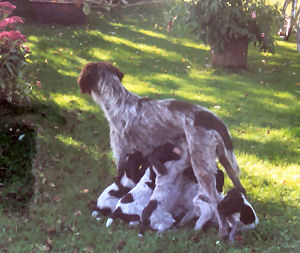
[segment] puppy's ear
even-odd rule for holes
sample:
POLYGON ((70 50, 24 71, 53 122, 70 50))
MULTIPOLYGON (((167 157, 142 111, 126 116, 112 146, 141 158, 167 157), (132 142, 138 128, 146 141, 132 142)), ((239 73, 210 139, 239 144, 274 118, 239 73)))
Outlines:
POLYGON ((149 162, 155 167, 159 174, 163 175, 167 175, 167 169, 162 162, 157 159, 157 158, 150 156, 149 158, 149 162))
POLYGON ((243 223, 247 225, 253 223, 255 220, 255 215, 251 207, 247 205, 243 205, 241 210, 241 214, 240 219, 243 223))
POLYGON ((90 95, 93 88, 97 87, 98 79, 99 81, 99 76, 97 67, 97 63, 87 63, 81 72, 78 78, 78 83, 83 94, 86 93, 90 95))
POLYGON ((124 76, 124 74, 118 69, 111 64, 107 62, 100 62, 99 65, 100 69, 102 67, 107 69, 109 71, 115 74, 116 74, 120 81, 122 81, 122 80, 124 76))
POLYGON ((244 204, 243 199, 240 192, 239 192, 235 189, 231 189, 223 199, 218 205, 218 212, 222 215, 229 216, 233 214, 234 213, 241 211, 241 209, 244 204))

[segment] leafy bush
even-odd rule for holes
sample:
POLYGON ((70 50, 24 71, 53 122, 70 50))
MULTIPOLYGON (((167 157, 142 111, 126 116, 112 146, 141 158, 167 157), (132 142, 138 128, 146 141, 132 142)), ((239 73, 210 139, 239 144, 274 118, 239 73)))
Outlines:
POLYGON ((265 0, 184 0, 173 6, 172 9, 173 14, 178 15, 179 19, 187 21, 193 26, 193 32, 206 44, 210 44, 211 47, 219 52, 223 50, 226 43, 233 39, 236 40, 245 39, 258 45, 260 51, 265 51, 274 53, 274 40, 275 29, 277 31, 281 18, 279 9, 276 4, 268 5, 265 0))
POLYGON ((0 101, 5 100, 12 103, 16 103, 22 100, 26 99, 31 89, 31 85, 24 80, 24 68, 27 64, 26 59, 29 56, 30 50, 27 46, 23 44, 26 40, 25 36, 21 32, 16 29, 16 25, 24 22, 19 16, 15 16, 9 17, 9 16, 16 7, 8 2, 0 2, 0 101))

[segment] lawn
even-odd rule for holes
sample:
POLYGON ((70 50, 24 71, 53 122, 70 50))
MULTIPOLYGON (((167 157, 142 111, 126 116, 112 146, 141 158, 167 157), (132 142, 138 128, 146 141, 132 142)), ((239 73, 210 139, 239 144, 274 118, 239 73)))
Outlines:
MULTIPOLYGON (((27 73, 32 81, 41 83, 41 88, 35 86, 32 92, 34 106, 39 109, 24 112, 13 117, 5 115, 0 121, 10 122, 14 121, 32 123, 36 129, 36 157, 33 164, 33 172, 36 178, 35 194, 28 206, 20 210, 6 209, 0 205, 0 252, 145 252, 296 252, 300 246, 300 59, 293 36, 289 42, 277 40, 276 55, 260 53, 251 44, 248 54, 248 67, 246 71, 231 71, 211 67, 209 63, 209 47, 202 44, 185 31, 175 30, 167 34, 161 7, 144 9, 128 9, 121 13, 94 14, 88 17, 88 24, 80 26, 39 25, 29 20, 23 27, 23 32, 27 35, 32 52, 31 63, 27 73), (76 79, 85 63, 103 60, 111 62, 126 74, 123 83, 126 88, 140 95, 158 99, 175 98, 204 106, 213 111, 225 121, 231 132, 238 162, 241 168, 241 181, 247 191, 248 196, 261 222, 255 230, 244 232, 240 241, 233 245, 220 242, 216 230, 212 229, 205 233, 195 232, 192 226, 166 232, 160 237, 150 231, 142 238, 137 238, 137 229, 116 221, 108 230, 105 226, 106 217, 98 221, 90 214, 100 192, 113 181, 116 170, 109 144, 109 128, 102 112, 89 96, 81 94, 76 79)), ((233 186, 227 178, 224 186, 226 191, 233 186)))

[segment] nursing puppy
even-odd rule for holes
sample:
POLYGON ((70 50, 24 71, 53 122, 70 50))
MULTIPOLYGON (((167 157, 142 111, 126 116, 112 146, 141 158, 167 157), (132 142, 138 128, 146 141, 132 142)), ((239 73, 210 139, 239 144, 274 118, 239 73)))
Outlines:
POLYGON ((109 227, 115 218, 119 218, 133 226, 139 224, 143 209, 149 201, 153 191, 155 187, 155 177, 156 177, 155 173, 151 167, 148 167, 144 175, 136 186, 117 202, 116 208, 113 212, 110 218, 107 220, 106 227, 109 227))
POLYGON ((139 236, 142 236, 148 227, 155 230, 159 233, 163 233, 167 229, 173 226, 175 220, 173 215, 177 215, 173 213, 175 209, 177 202, 181 195, 184 186, 183 173, 184 169, 188 167, 187 161, 189 160, 189 154, 185 145, 180 146, 180 148, 174 146, 169 144, 168 146, 164 145, 159 147, 157 150, 159 155, 163 154, 165 152, 173 152, 177 153, 180 160, 170 161, 165 162, 162 166, 162 170, 158 170, 154 165, 153 168, 156 174, 156 185, 152 195, 149 202, 143 211, 142 215, 142 219, 139 231, 139 236), (163 171, 162 175, 159 171, 163 171))
POLYGON ((99 212, 103 215, 108 215, 112 213, 115 209, 118 201, 134 187, 138 183, 144 172, 144 170, 139 168, 144 162, 143 156, 140 152, 136 152, 127 156, 124 163, 120 167, 118 171, 118 175, 114 183, 107 187, 101 194, 98 198, 97 203, 97 207, 99 212))
POLYGON ((237 231, 252 229, 260 222, 253 208, 250 204, 245 197, 243 193, 239 192, 237 189, 233 188, 233 189, 229 191, 223 199, 218 205, 218 211, 226 217, 231 227, 231 230, 229 236, 229 241, 234 242, 234 238, 237 231))
MULTIPOLYGON (((182 193, 176 205, 174 213, 174 217, 180 217, 180 221, 176 219, 176 221, 181 227, 193 219, 200 216, 201 213, 199 213, 195 210, 199 207, 194 205, 194 201, 193 200, 196 196, 199 191, 199 185, 195 176, 193 172, 192 168, 187 168, 183 173, 183 178, 184 184, 182 193)), ((223 171, 218 168, 216 163, 217 171, 215 175, 216 188, 220 195, 223 191, 224 179, 224 175, 223 171)), ((213 217, 215 215, 212 213, 213 217)))
POLYGON ((113 219, 119 218, 127 222, 131 225, 139 225, 143 210, 148 203, 152 195, 153 191, 155 187, 156 175, 153 168, 159 168, 158 170, 165 174, 166 170, 164 163, 168 161, 177 160, 181 157, 177 154, 181 151, 172 144, 168 143, 155 148, 148 158, 149 166, 138 184, 117 203, 116 210, 112 213, 111 218, 107 222, 107 227, 111 224, 113 219))

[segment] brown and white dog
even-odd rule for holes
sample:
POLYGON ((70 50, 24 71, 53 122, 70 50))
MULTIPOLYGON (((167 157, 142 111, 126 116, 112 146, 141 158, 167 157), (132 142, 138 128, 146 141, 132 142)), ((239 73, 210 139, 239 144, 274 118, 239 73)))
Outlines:
POLYGON ((125 159, 124 154, 132 153, 138 149, 145 157, 156 147, 168 142, 177 145, 183 142, 187 145, 190 158, 189 162, 192 167, 199 184, 199 204, 204 203, 209 204, 214 211, 218 220, 220 236, 224 239, 228 239, 228 225, 224 216, 218 214, 217 205, 221 200, 216 189, 215 176, 216 168, 215 163, 216 157, 220 161, 234 185, 240 192, 246 193, 239 179, 239 174, 240 170, 233 151, 233 147, 228 128, 222 120, 207 109, 202 107, 185 102, 172 99, 158 100, 143 98, 126 90, 121 82, 123 78, 124 74, 111 64, 104 62, 86 64, 79 75, 78 82, 82 93, 86 93, 92 96, 94 100, 102 109, 109 123, 110 129, 110 142, 118 168, 120 163, 125 159))

